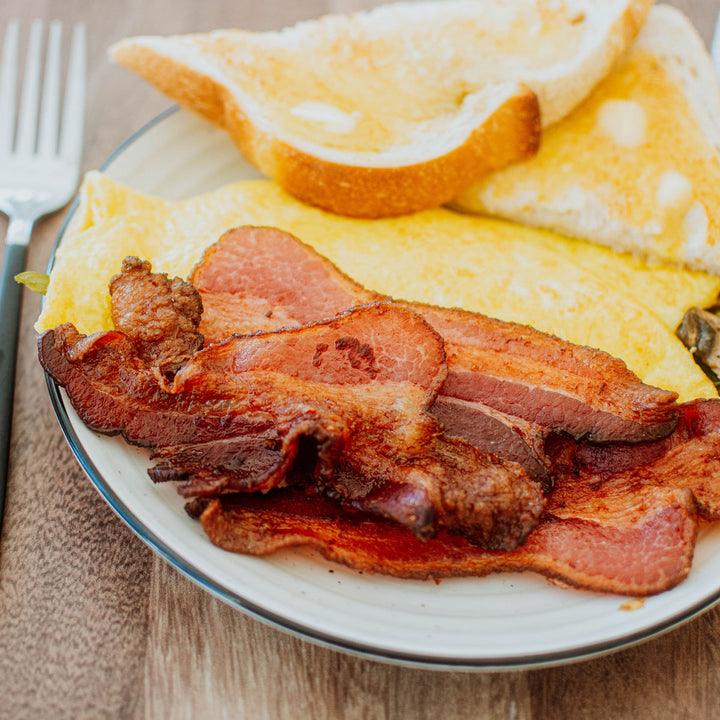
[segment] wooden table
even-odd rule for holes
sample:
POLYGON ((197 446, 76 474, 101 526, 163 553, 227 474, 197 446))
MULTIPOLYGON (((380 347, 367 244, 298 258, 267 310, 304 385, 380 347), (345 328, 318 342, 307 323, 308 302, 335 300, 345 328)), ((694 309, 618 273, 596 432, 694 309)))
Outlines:
MULTIPOLYGON (((152 553, 110 510, 83 474, 65 442, 53 414, 36 352, 32 325, 39 311, 39 297, 25 292, 19 355, 7 507, 0 545, 0 719, 11 718, 298 718, 311 719, 468 718, 720 718, 720 607, 669 633, 603 658, 555 668, 499 673, 446 672, 409 669, 357 658, 317 646, 268 627, 215 600, 152 553)), ((170 103, 130 73, 109 63, 104 52, 111 43, 128 35, 182 33, 224 27, 274 29, 330 11, 350 11, 380 4, 371 0, 272 0, 266 2, 171 0, 76 1, 6 0, 0 6, 0 34, 9 18, 19 17, 26 26, 33 17, 86 22, 88 33, 88 101, 84 169, 95 168, 124 139, 170 103)), ((43 270, 65 212, 60 212, 37 225, 28 267, 43 270)), ((684 0, 679 2, 709 43, 719 0, 684 0)))

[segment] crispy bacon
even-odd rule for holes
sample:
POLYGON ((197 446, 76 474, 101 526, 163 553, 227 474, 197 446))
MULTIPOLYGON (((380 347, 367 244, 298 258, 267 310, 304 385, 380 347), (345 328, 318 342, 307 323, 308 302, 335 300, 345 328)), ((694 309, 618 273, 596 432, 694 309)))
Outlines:
POLYGON ((148 367, 155 367, 160 375, 170 377, 198 350, 203 346, 203 337, 198 330, 203 308, 199 293, 191 284, 176 277, 170 280, 166 274, 152 273, 150 263, 134 257, 128 257, 123 261, 121 273, 113 277, 109 284, 113 322, 116 330, 123 332, 134 345, 138 355, 148 367))
MULTIPOLYGON (((327 555, 359 567, 372 567, 383 572, 428 575, 482 573, 500 569, 529 568, 571 584, 607 591, 647 593, 670 587, 688 572, 696 530, 692 492, 701 484, 702 472, 683 484, 662 482, 672 474, 662 469, 673 464, 671 445, 685 447, 675 453, 687 457, 698 443, 712 444, 708 437, 687 443, 689 409, 683 405, 677 430, 677 410, 674 394, 644 385, 620 362, 599 351, 575 346, 527 328, 460 311, 403 303, 420 314, 444 337, 448 360, 448 377, 432 409, 449 434, 466 438, 477 447, 521 463, 530 475, 548 485, 558 481, 544 519, 523 547, 496 559, 492 553, 480 553, 444 564, 433 553, 445 540, 427 542, 426 554, 414 547, 413 560, 396 567, 384 560, 371 539, 361 547, 370 548, 367 558, 360 557, 353 541, 336 557, 338 545, 323 535, 328 526, 323 520, 316 538, 300 529, 301 544, 313 544, 327 555), (577 468, 595 453, 595 459, 612 467, 619 456, 636 456, 636 471, 651 457, 663 460, 646 474, 645 484, 623 475, 603 485, 586 467, 584 480, 577 468), (619 553, 620 546, 632 552, 619 553)), ((314 312, 337 313, 348 303, 369 299, 366 291, 301 242, 275 229, 241 228, 225 235, 194 271, 193 277, 211 314, 220 297, 241 309, 239 325, 228 317, 205 332, 210 336, 252 328, 254 308, 268 302, 265 320, 278 327, 307 322, 314 312), (223 275, 230 266, 233 280, 229 283, 223 275), (307 298, 323 298, 316 306, 307 298)), ((215 503, 212 524, 205 515, 206 528, 215 540, 243 532, 247 509, 238 520, 237 505, 228 505, 230 516, 215 503), (224 518, 220 535, 216 520, 224 518)), ((271 546, 277 541, 276 521, 283 522, 271 512, 271 529, 260 532, 271 546)), ((706 448, 700 454, 706 468, 717 453, 706 448)), ((287 520, 293 532, 283 536, 282 544, 298 530, 291 517, 287 520)), ((262 526, 264 516, 259 512, 253 521, 262 526)))
POLYGON ((40 360, 57 382, 65 386, 80 415, 90 426, 105 432, 122 432, 128 440, 153 446, 158 464, 150 473, 154 480, 183 480, 182 493, 189 497, 241 491, 264 491, 286 484, 303 442, 310 443, 314 464, 309 473, 316 483, 329 488, 347 504, 402 522, 423 538, 435 533, 438 526, 447 527, 487 547, 508 549, 521 543, 536 523, 545 502, 540 488, 517 466, 480 453, 468 443, 443 437, 438 423, 426 412, 446 374, 442 341, 421 317, 396 305, 376 304, 358 308, 330 321, 287 331, 232 338, 199 351, 171 379, 148 368, 128 336, 116 331, 83 338, 69 325, 45 333, 40 340, 40 360))
POLYGON ((66 324, 40 338, 40 359, 90 426, 154 448, 153 481, 179 480, 181 494, 206 508, 199 516, 212 542, 232 551, 263 554, 288 545, 311 545, 330 558, 357 568, 407 577, 483 574, 500 570, 532 570, 559 582, 600 591, 644 595, 670 588, 688 574, 697 530, 696 512, 708 519, 720 518, 720 400, 676 405, 674 394, 643 385, 623 364, 598 351, 578 347, 527 328, 462 311, 389 301, 361 288, 301 242, 277 230, 244 227, 222 237, 192 274, 201 294, 186 283, 151 274, 149 264, 130 258, 111 284, 116 331, 85 337, 66 324), (218 338, 250 327, 267 331, 218 338), (555 487, 547 501, 536 481, 555 487), (267 265, 280 259, 273 276, 267 265))
POLYGON ((89 336, 82 335, 69 323, 43 333, 38 340, 39 359, 44 368, 57 383, 65 388, 71 402, 84 422, 95 431, 111 435, 121 434, 131 444, 157 448, 171 445, 215 441, 239 436, 277 434, 271 417, 264 411, 241 415, 226 407, 211 407, 192 398, 170 395, 159 386, 157 376, 137 354, 135 347, 123 333, 110 331, 89 336))
MULTIPOLYGON (((449 374, 439 396, 465 401, 456 407, 469 417, 455 429, 478 423, 486 423, 487 407, 550 431, 566 432, 577 439, 587 437, 597 442, 622 441, 638 442, 668 436, 677 422, 676 394, 644 384, 620 361, 599 350, 581 347, 529 328, 461 310, 444 309, 417 303, 403 304, 421 315, 444 337, 449 374)), ((379 298, 340 272, 334 265, 292 235, 273 228, 240 227, 225 234, 207 253, 192 273, 191 280, 201 294, 206 312, 200 327, 208 342, 216 342, 235 332, 251 332, 260 327, 290 327, 333 316, 359 303, 379 298)), ((508 447, 506 458, 515 456, 518 450, 508 447)), ((532 456, 538 450, 531 445, 524 453, 532 456)), ((496 451, 503 452, 504 443, 497 442, 496 451)))
MULTIPOLYGON (((349 513, 316 493, 297 488, 289 488, 262 495, 225 496, 211 500, 200 516, 203 528, 213 543, 229 551, 262 556, 290 546, 311 546, 328 558, 359 570, 420 579, 468 575, 479 576, 498 571, 533 571, 557 582, 591 590, 637 596, 650 595, 671 588, 686 577, 691 564, 697 527, 689 491, 662 489, 637 493, 632 499, 632 507, 643 512, 605 513, 600 509, 594 518, 545 516, 523 545, 509 552, 490 551, 473 546, 463 538, 443 531, 434 539, 422 542, 401 527, 360 513, 349 513)), ((607 494, 604 501, 616 505, 607 494)))
MULTIPOLYGON (((299 418, 310 418, 330 436, 333 451, 322 453, 314 474, 349 506, 370 510, 410 525, 421 537, 435 533, 434 515, 440 526, 452 528, 485 547, 506 548, 519 544, 535 524, 543 505, 541 489, 516 465, 481 453, 464 441, 443 437, 438 423, 426 413, 445 375, 443 342, 421 317, 399 306, 382 304, 363 306, 331 320, 281 332, 236 336, 203 349, 176 375, 170 388, 173 394, 195 394, 213 402, 227 402, 235 408, 267 409, 284 438, 299 418)), ((237 484, 238 475, 226 466, 212 468, 213 493, 247 489, 237 484)), ((192 476, 182 493, 194 496, 193 477, 199 478, 205 494, 208 457, 201 456, 198 468, 182 457, 181 472, 192 476)), ((273 479, 272 485, 254 484, 253 489, 267 490, 278 483, 273 479)), ((166 466, 176 461, 165 452, 166 466)))
POLYGON ((708 520, 720 520, 720 400, 700 400, 682 405, 679 425, 671 437, 651 443, 598 446, 555 436, 555 486, 547 501, 545 514, 524 545, 508 553, 494 553, 473 548, 460 539, 441 532, 437 538, 422 544, 407 543, 401 530, 373 522, 361 515, 345 515, 311 495, 279 493, 266 499, 224 498, 203 516, 203 526, 213 542, 232 551, 261 554, 294 544, 316 547, 324 556, 356 568, 405 577, 438 577, 481 574, 505 570, 529 570, 566 584, 597 591, 634 595, 652 594, 668 589, 686 577, 691 564, 697 529, 696 513, 708 520))

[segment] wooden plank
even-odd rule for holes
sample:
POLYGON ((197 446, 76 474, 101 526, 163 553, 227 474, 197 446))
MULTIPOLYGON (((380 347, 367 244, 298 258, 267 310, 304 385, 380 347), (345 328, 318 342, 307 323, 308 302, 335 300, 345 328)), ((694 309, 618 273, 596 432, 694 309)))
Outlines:
POLYGON ((225 711, 232 717, 265 720, 304 718, 308 720, 389 720, 411 718, 422 720, 454 720, 481 716, 490 720, 530 718, 527 674, 519 672, 496 674, 428 671, 401 667, 363 659, 312 644, 243 615, 195 586, 157 558, 153 563, 149 625, 150 632, 145 675, 146 718, 169 717, 188 720, 199 717, 221 717, 225 711))
POLYGON ((716 608, 699 618, 669 633, 632 648, 595 660, 529 674, 533 718, 571 717, 580 720, 604 720, 608 718, 690 718, 720 718, 720 648, 718 632, 720 625, 720 609, 716 608))
MULTIPOLYGON (((37 362, 31 323, 37 315, 38 298, 27 297, 18 367, 15 419, 12 438, 12 469, 0 553, 0 718, 67 717, 131 716, 139 706, 142 664, 138 662, 145 650, 150 551, 117 519, 83 474, 65 442, 51 408, 41 368, 37 362)), ((57 221, 42 229, 37 244, 47 246, 56 232, 57 221)))

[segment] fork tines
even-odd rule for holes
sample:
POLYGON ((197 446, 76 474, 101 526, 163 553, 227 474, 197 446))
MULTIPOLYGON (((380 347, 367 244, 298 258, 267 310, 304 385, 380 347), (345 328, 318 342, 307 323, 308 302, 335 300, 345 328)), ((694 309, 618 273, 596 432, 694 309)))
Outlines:
POLYGON ((0 157, 13 151, 22 155, 38 154, 47 156, 58 154, 64 157, 75 157, 79 154, 82 142, 83 127, 85 47, 85 26, 80 22, 73 28, 67 71, 62 120, 58 135, 58 119, 60 107, 62 22, 55 20, 49 24, 44 78, 42 84, 42 102, 38 113, 40 99, 43 22, 35 19, 30 28, 17 128, 14 127, 18 73, 19 21, 11 20, 7 25, 0 63, 0 157))

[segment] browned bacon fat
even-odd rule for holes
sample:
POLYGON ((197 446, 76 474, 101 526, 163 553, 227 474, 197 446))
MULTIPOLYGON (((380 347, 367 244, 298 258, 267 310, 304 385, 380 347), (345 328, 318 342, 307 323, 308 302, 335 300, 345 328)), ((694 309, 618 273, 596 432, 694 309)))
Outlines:
MULTIPOLYGON (((575 517, 569 495, 565 517, 545 516, 524 545, 510 552, 494 552, 471 545, 464 538, 443 532, 433 540, 421 542, 399 525, 383 522, 362 514, 344 512, 325 498, 293 487, 262 495, 224 496, 209 502, 200 519, 211 542, 227 550, 263 556, 284 547, 304 545, 315 548, 327 558, 360 570, 421 579, 468 575, 478 576, 497 571, 532 571, 559 582, 591 590, 637 596, 649 595, 671 588, 685 578, 690 568, 697 528, 689 492, 663 489, 638 493, 630 498, 630 510, 623 513, 605 511, 600 507, 593 518, 582 517, 582 502, 575 517)), ((605 503, 617 505, 607 493, 605 503)))
POLYGON ((44 368, 55 381, 66 389, 71 402, 84 422, 94 430, 108 434, 122 434, 129 443, 152 447, 213 441, 240 436, 259 435, 268 443, 279 436, 269 414, 259 411, 254 414, 239 415, 226 407, 209 407, 185 397, 170 395, 159 386, 157 376, 138 355, 134 345, 123 333, 112 331, 86 336, 79 333, 72 324, 65 324, 41 334, 38 342, 39 358, 44 368))
POLYGON ((123 261, 121 273, 112 278, 109 285, 113 322, 116 330, 123 332, 134 345, 138 354, 148 366, 156 367, 161 375, 171 377, 203 344, 203 336, 197 331, 203 309, 200 295, 191 284, 176 277, 170 280, 166 274, 152 273, 150 263, 130 256, 123 261))
POLYGON ((550 473, 552 462, 546 453, 545 446, 549 430, 542 426, 502 412, 478 402, 472 403, 440 393, 433 404, 431 412, 443 425, 444 433, 449 436, 463 438, 482 452, 490 453, 520 464, 531 477, 541 484, 546 491, 552 490, 552 479, 550 473))
MULTIPOLYGON (((454 409, 466 417, 458 422, 458 429, 482 422, 488 407, 548 431, 559 431, 601 442, 617 441, 638 442, 666 436, 673 430, 677 419, 676 394, 645 385, 620 361, 600 351, 574 345, 530 328, 459 310, 450 310, 414 303, 405 305, 421 315, 444 337, 449 374, 440 396, 462 401, 454 409)), ((277 229, 241 227, 227 233, 208 251, 190 278, 203 298, 205 313, 200 328, 208 342, 217 342, 235 332, 251 332, 259 328, 289 327, 332 316, 359 303, 379 298, 340 272, 334 265, 296 238, 277 229)), ((532 446, 523 453, 532 456, 536 452, 532 446)), ((525 468, 533 473, 533 460, 525 468)), ((498 443, 495 451, 503 451, 502 443, 498 443)), ((517 453, 509 448, 507 457, 517 453)))

